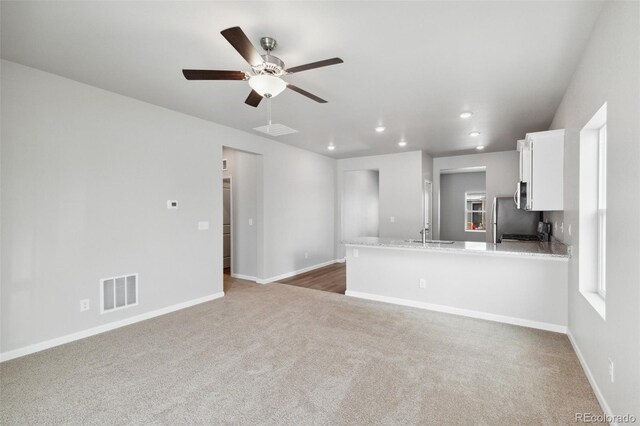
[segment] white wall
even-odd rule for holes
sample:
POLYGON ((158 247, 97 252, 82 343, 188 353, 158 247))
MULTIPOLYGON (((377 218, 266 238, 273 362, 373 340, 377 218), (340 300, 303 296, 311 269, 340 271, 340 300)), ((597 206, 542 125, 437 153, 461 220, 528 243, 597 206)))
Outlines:
MULTIPOLYGON (((442 170, 459 169, 474 167, 485 167, 486 175, 486 183, 487 201, 490 209, 494 197, 503 196, 513 196, 519 176, 519 161, 518 152, 514 150, 501 152, 434 158, 433 163, 434 191, 434 207, 433 211, 434 239, 440 239, 439 223, 440 215, 440 174, 442 170)), ((485 238, 485 242, 492 242, 492 227, 490 221, 485 238)), ((515 149, 516 141, 513 143, 515 149)))
POLYGON ((263 207, 257 224, 265 229, 258 251, 265 258, 257 273, 266 278, 334 259, 334 211, 336 160, 322 156, 13 63, 2 60, 1 80, 2 146, 2 216, 1 337, 0 344, 2 353, 222 291, 222 145, 262 154, 263 207), (134 272, 140 273, 140 305, 104 315, 98 313, 99 278, 134 272), (92 310, 79 313, 79 300, 89 297, 92 310), (179 210, 166 210, 167 199, 177 199, 180 204, 179 210), (210 220, 210 231, 197 231, 197 221, 210 220), (303 259, 305 250, 310 253, 309 259, 303 259))
POLYGON ((637 224, 640 208, 640 81, 640 2, 607 2, 597 22, 586 50, 552 122, 552 129, 566 128, 564 191, 564 217, 560 214, 551 214, 552 219, 564 220, 564 234, 557 235, 575 248, 569 267, 569 329, 589 371, 606 403, 614 414, 633 414, 640 419, 640 243, 640 228, 637 224), (599 316, 578 290, 580 254, 578 250, 579 218, 579 132, 604 103, 608 103, 607 202, 607 284, 606 321, 599 316), (610 382, 608 372, 609 358, 615 363, 615 383, 610 382), (568 234, 569 224, 573 233, 568 234))
POLYGON ((379 237, 379 172, 375 170, 344 171, 343 204, 343 239, 350 239, 360 237, 379 237))
MULTIPOLYGON (((442 174, 440 177, 440 210, 441 214, 440 231, 440 238, 444 240, 463 241, 479 241, 484 242, 486 238, 486 232, 466 232, 466 225, 465 192, 471 192, 486 191, 486 172, 474 172, 472 173, 460 173, 442 174)), ((486 222, 490 222, 490 213, 488 210, 486 214, 486 222)), ((487 209, 490 209, 491 204, 487 204, 487 209)))
POLYGON ((223 147, 223 158, 227 158, 228 170, 224 172, 224 177, 231 177, 232 211, 232 274, 247 277, 258 277, 258 264, 262 262, 262 258, 258 259, 258 249, 259 243, 257 218, 264 213, 258 210, 259 201, 262 196, 262 176, 258 174, 259 166, 263 159, 259 155, 223 147))
POLYGON ((423 175, 423 179, 433 182, 433 159, 430 155, 425 152, 427 151, 422 151, 422 163, 423 175))
POLYGON ((336 216, 338 257, 344 257, 344 247, 339 243, 343 240, 342 231, 342 201, 344 185, 344 172, 351 170, 379 170, 379 237, 419 238, 419 233, 422 226, 422 150, 403 153, 343 159, 337 161, 337 200, 338 212, 336 216), (391 216, 395 221, 391 222, 391 216))

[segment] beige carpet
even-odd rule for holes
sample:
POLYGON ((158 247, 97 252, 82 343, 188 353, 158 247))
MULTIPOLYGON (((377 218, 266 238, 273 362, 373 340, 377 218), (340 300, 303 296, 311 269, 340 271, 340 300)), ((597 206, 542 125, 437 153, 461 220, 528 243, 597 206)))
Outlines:
POLYGON ((1 364, 1 424, 277 424, 296 425, 319 424, 383 424, 460 425, 573 424, 576 412, 602 413, 576 357, 565 335, 350 298, 336 294, 277 284, 263 285, 234 284, 225 298, 1 364))

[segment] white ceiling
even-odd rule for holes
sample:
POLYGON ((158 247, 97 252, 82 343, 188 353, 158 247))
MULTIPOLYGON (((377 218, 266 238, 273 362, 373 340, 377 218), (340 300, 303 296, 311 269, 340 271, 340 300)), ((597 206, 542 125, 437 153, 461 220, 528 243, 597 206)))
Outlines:
POLYGON ((321 105, 289 90, 272 100, 273 121, 297 129, 299 133, 272 139, 338 158, 423 149, 435 156, 475 153, 476 144, 486 144, 485 152, 511 150, 525 133, 547 129, 585 46, 602 4, 598 2, 505 2, 269 2, 1 2, 1 57, 161 106, 249 132, 267 121, 267 101, 255 109, 243 103, 250 90, 246 81, 185 81, 181 68, 248 70, 249 66, 219 33, 230 26, 240 26, 259 49, 259 38, 266 35, 276 38, 279 46, 274 53, 289 67, 337 56, 346 63, 287 76, 286 80, 329 101, 321 105), (457 116, 463 109, 475 112, 472 118, 464 121, 457 116), (380 123, 388 129, 380 135, 373 130, 380 123), (478 139, 467 136, 472 129, 482 132, 478 139), (404 149, 396 146, 401 137, 409 143, 404 149), (330 141, 338 147, 331 153, 326 148, 330 141))

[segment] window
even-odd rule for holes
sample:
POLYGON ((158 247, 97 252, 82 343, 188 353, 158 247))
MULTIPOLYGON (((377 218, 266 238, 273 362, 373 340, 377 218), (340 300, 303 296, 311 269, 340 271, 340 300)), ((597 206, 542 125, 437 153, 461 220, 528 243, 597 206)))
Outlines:
POLYGON ((465 232, 486 232, 486 192, 465 192, 465 232))
POLYGON ((607 292, 606 277, 606 241, 607 203, 606 198, 607 176, 607 141, 608 137, 607 116, 607 106, 605 103, 587 123, 580 132, 579 153, 580 162, 578 226, 579 235, 578 248, 579 291, 582 295, 601 317, 606 320, 606 296, 607 292))
POLYGON ((604 299, 606 296, 606 156, 607 134, 607 126, 606 123, 598 130, 598 193, 597 197, 598 213, 598 281, 597 292, 604 299))

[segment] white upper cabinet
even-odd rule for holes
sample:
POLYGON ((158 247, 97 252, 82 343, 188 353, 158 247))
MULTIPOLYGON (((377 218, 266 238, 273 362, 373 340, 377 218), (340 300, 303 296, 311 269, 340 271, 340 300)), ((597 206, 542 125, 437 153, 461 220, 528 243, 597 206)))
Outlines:
POLYGON ((565 131, 563 129, 543 132, 528 133, 524 141, 518 141, 518 150, 520 154, 520 180, 526 183, 526 198, 525 209, 535 211, 556 211, 563 210, 564 139, 565 131))

